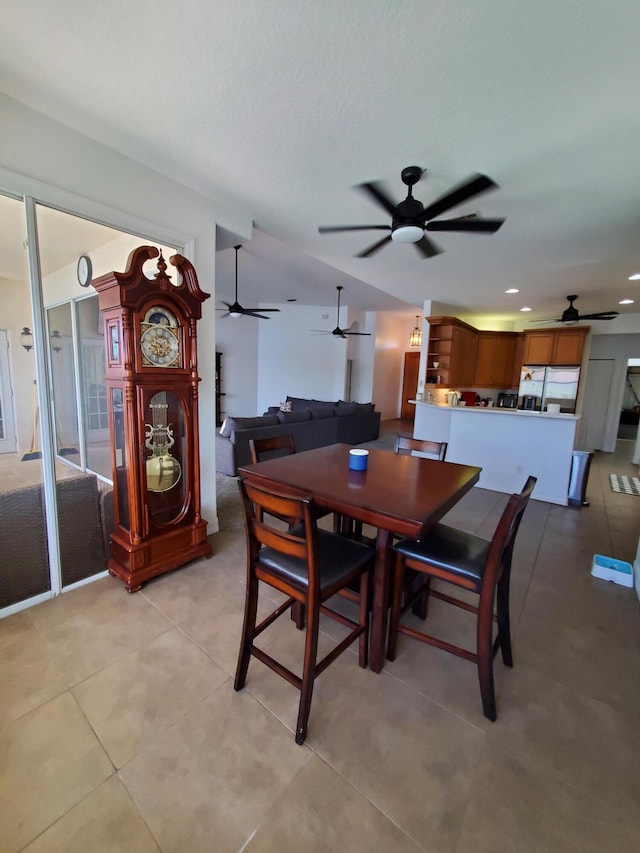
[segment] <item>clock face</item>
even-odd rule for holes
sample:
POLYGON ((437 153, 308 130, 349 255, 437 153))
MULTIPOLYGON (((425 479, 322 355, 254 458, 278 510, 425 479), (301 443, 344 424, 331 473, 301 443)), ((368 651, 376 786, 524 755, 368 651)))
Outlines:
POLYGON ((176 317, 172 313, 172 312, 163 306, 158 305, 154 305, 146 311, 143 321, 144 324, 155 325, 160 325, 174 327, 178 325, 176 317))
POLYGON ((90 258, 86 255, 81 255, 78 261, 77 268, 77 276, 79 284, 84 287, 89 286, 92 276, 92 266, 90 258))
POLYGON ((140 341, 141 349, 144 359, 142 364, 160 367, 169 367, 176 366, 179 354, 179 346, 176 328, 163 325, 148 325, 142 333, 140 341))

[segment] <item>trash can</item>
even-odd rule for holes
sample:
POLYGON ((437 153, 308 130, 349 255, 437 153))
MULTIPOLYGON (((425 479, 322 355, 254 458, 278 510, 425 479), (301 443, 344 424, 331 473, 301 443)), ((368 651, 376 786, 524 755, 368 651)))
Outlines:
POLYGON ((586 491, 587 483, 593 452, 581 451, 573 451, 568 496, 568 503, 573 506, 588 506, 589 502, 586 498, 586 491))

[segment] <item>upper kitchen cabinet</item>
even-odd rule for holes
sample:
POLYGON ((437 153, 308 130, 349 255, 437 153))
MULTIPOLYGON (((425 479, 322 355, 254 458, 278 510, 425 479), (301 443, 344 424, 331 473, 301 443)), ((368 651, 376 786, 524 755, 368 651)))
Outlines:
POLYGON ((427 382, 437 381, 449 387, 453 386, 472 385, 474 381, 478 334, 475 328, 454 317, 428 317, 429 331, 427 375, 427 382))
POLYGON ((582 326, 569 327, 571 328, 534 330, 525 332, 522 364, 555 365, 581 365, 585 339, 590 327, 582 326))
MULTIPOLYGON (((518 333, 491 331, 478 331, 475 373, 473 384, 477 387, 488 388, 492 387, 501 388, 513 387, 516 372, 514 367, 522 335, 518 333)), ((516 386, 519 381, 519 374, 520 362, 518 361, 517 379, 516 386)))

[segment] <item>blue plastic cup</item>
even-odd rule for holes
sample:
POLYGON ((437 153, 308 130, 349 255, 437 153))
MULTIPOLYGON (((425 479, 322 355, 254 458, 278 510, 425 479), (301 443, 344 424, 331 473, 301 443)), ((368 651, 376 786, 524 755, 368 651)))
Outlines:
POLYGON ((369 450, 356 448, 349 451, 349 468, 352 470, 361 471, 367 469, 369 450))

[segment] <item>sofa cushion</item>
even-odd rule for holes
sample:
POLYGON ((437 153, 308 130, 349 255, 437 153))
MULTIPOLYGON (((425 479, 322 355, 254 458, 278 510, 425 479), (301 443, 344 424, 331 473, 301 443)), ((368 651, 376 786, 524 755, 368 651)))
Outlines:
POLYGON ((357 405, 355 402, 351 402, 339 401, 338 405, 335 411, 337 416, 345 416, 352 415, 356 414, 357 409, 357 405))
POLYGON ((311 400, 307 398, 303 398, 291 397, 287 396, 286 401, 291 403, 292 409, 293 412, 297 412, 304 411, 308 410, 311 403, 311 400))
POLYGON ((338 401, 324 401, 312 399, 310 402, 312 406, 319 408, 328 408, 333 409, 338 406, 338 401))
POLYGON ((278 424, 278 417, 274 414, 272 415, 265 415, 257 417, 241 417, 237 418, 231 417, 227 417, 220 434, 229 439, 236 430, 259 428, 265 426, 274 426, 278 424))
POLYGON ((356 413, 361 414, 366 414, 374 412, 375 404, 372 402, 366 403, 361 404, 356 402, 356 413))
POLYGON ((309 410, 311 414, 312 419, 323 419, 330 418, 334 416, 335 410, 333 407, 327 407, 323 406, 319 407, 311 404, 309 410))
POLYGON ((277 416, 278 422, 281 424, 294 423, 306 421, 310 420, 311 416, 311 412, 308 410, 297 412, 278 411, 277 416))

